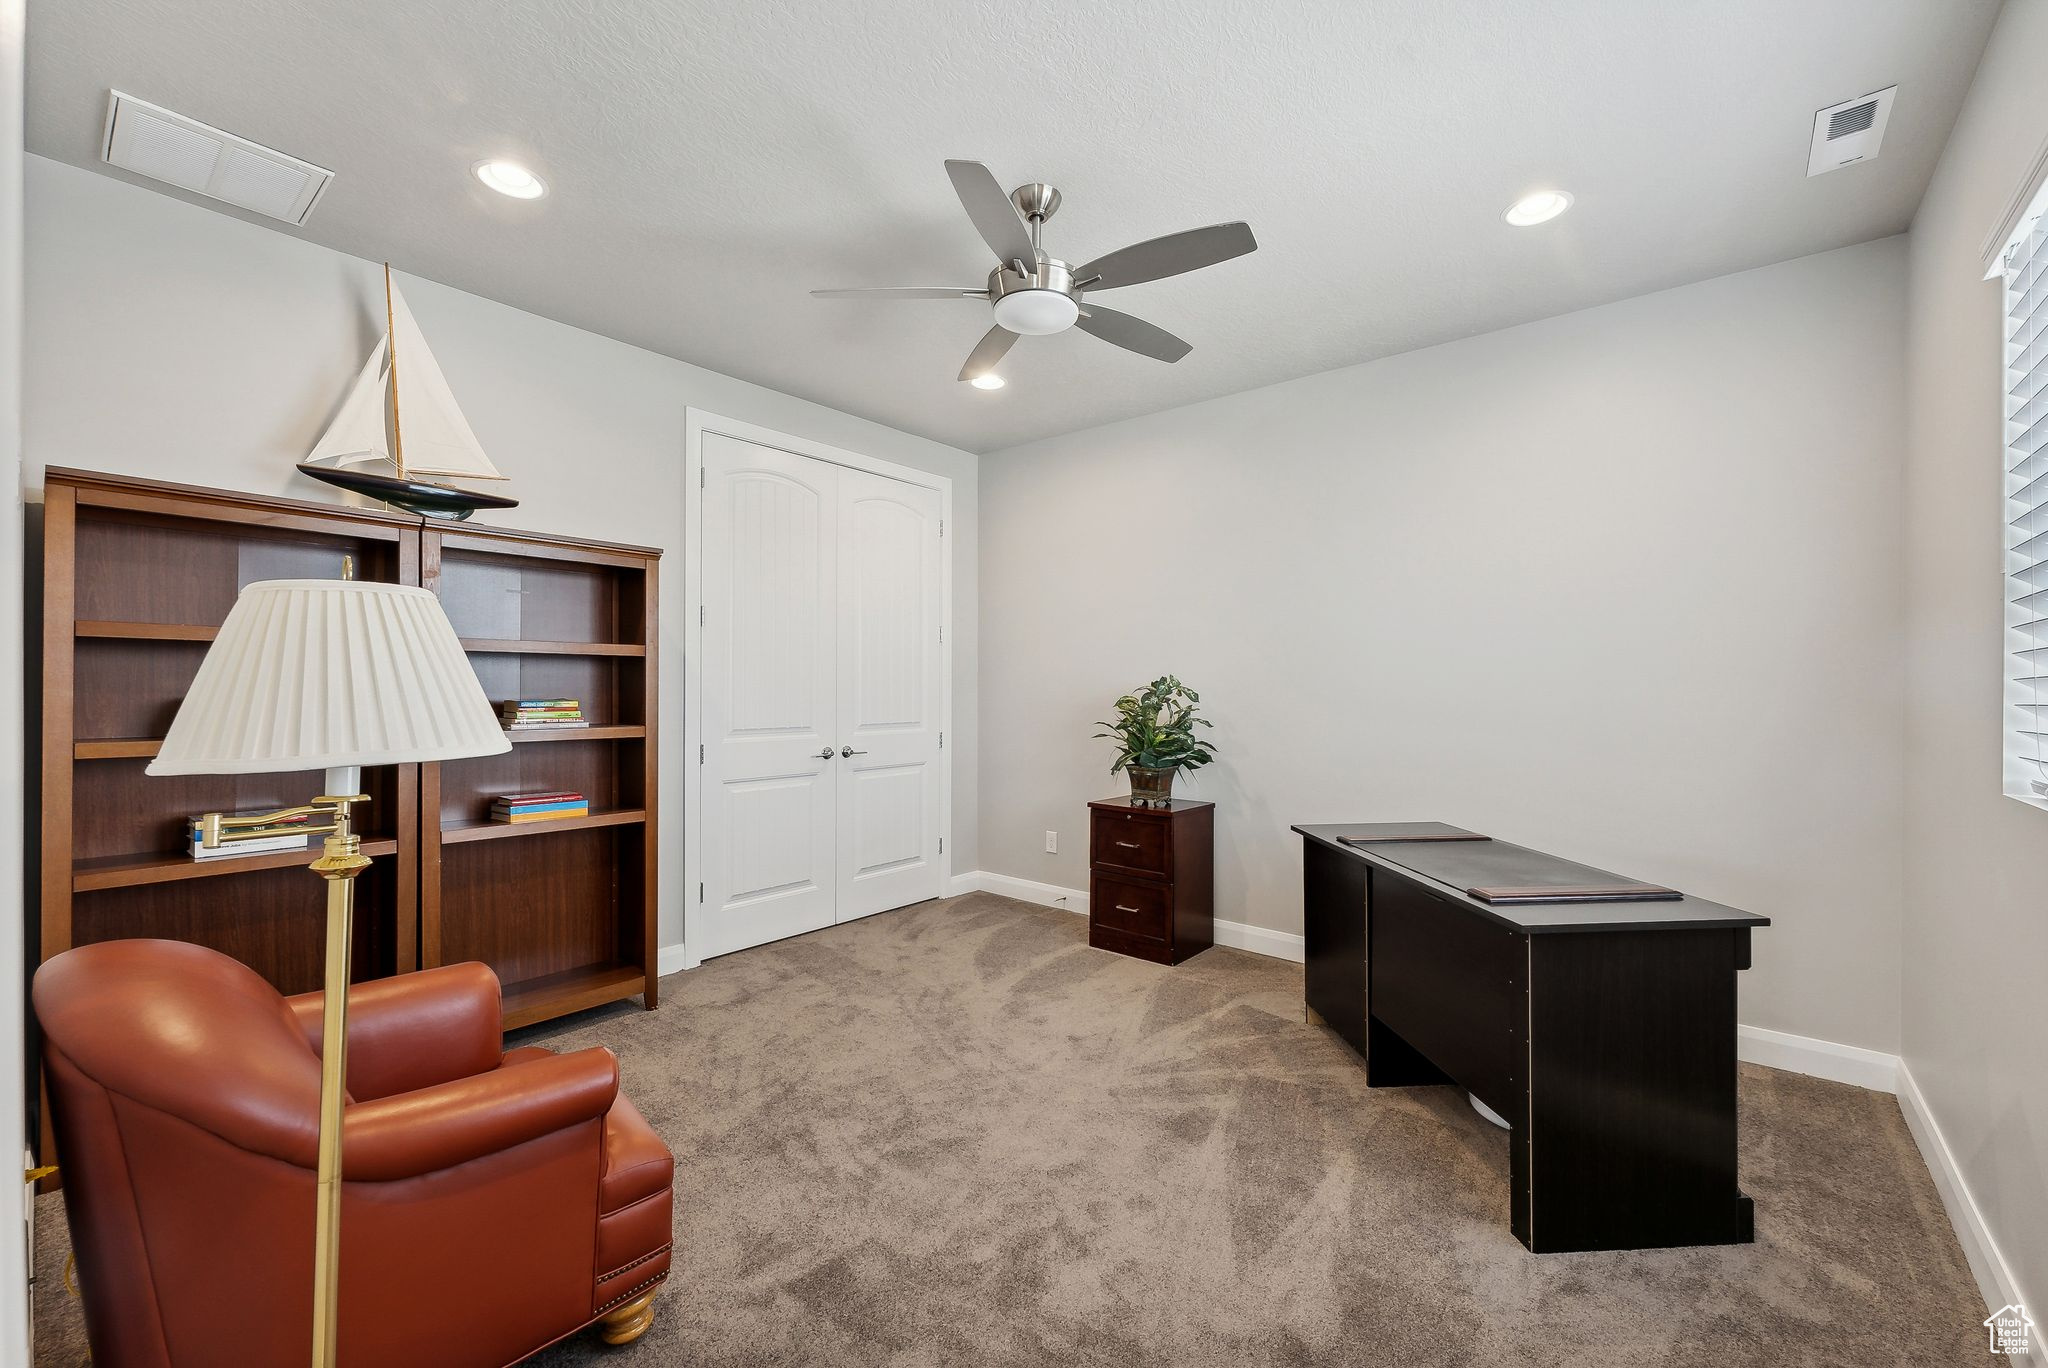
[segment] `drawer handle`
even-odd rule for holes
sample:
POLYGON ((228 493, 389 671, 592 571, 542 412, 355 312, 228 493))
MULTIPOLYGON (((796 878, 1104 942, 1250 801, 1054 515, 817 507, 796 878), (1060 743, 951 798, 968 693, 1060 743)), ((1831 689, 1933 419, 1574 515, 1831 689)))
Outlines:
POLYGON ((1114 910, 1135 914, 1139 913, 1140 909, 1130 906, 1118 904, 1113 905, 1114 910))
POLYGON ((1135 849, 1139 848, 1137 843, 1125 841, 1115 841, 1115 845, 1122 848, 1135 849))

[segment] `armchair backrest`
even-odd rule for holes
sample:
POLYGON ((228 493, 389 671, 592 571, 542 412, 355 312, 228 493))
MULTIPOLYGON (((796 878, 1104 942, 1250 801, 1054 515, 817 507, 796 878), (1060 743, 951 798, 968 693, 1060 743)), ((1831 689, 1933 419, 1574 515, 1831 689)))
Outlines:
POLYGON ((312 1199, 318 1140, 319 1061, 282 997, 254 971, 225 955, 188 943, 125 939, 74 948, 44 963, 34 978, 33 1004, 43 1032, 46 1080, 94 1356, 102 1363, 169 1368, 178 1342, 232 1342, 241 1298, 310 1302, 312 1199), (193 1296, 187 1285, 212 1286, 216 1296, 193 1296))
POLYGON ((136 939, 91 944, 62 953, 43 965, 34 977, 33 1000, 48 1051, 59 1055, 84 1078, 141 1105, 181 1118, 241 1148, 311 1168, 317 1160, 320 1063, 284 998, 248 966, 208 948, 182 942, 136 939))

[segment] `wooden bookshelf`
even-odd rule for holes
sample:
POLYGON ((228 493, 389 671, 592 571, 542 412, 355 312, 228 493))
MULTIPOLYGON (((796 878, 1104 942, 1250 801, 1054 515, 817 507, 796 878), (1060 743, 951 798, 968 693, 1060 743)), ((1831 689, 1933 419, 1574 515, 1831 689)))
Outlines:
MULTIPOLYGON (((34 821, 33 932, 40 960, 80 944, 150 936, 201 943, 241 959, 287 994, 315 989, 323 982, 324 882, 306 869, 317 849, 195 862, 186 851, 188 819, 205 811, 277 808, 303 802, 320 791, 321 774, 149 777, 144 773, 221 623, 244 585, 267 578, 337 578, 347 557, 359 579, 418 582, 417 521, 376 512, 281 500, 254 500, 218 491, 55 468, 48 470, 39 520, 32 520, 43 587, 31 632, 41 643, 39 667, 29 678, 34 768, 41 775, 34 821)), ((358 881, 352 968, 359 981, 391 974, 417 963, 417 766, 365 769, 363 828, 373 865, 358 881)), ((51 1153, 46 1122, 39 1153, 51 1153)))
POLYGON ((437 592, 491 700, 576 697, 590 727, 511 732, 511 753, 422 766, 421 959, 423 967, 475 958, 493 966, 504 987, 507 1024, 523 1025, 637 995, 650 1010, 657 1003, 656 848, 656 587, 659 551, 485 529, 428 529, 422 534, 422 582, 437 592), (511 824, 490 821, 490 804, 499 794, 574 789, 589 799, 587 816, 511 824))
MULTIPOLYGON (((305 801, 320 789, 320 774, 147 777, 144 772, 222 621, 244 585, 260 579, 339 577, 345 556, 359 579, 417 582, 417 522, 380 512, 241 496, 163 483, 53 468, 47 474, 41 524, 40 802, 37 907, 41 958, 93 940, 133 937, 190 939, 236 956, 288 993, 319 987, 324 949, 324 887, 304 868, 316 850, 195 862, 186 851, 186 821, 200 812, 286 806, 305 801)), ((365 847, 377 862, 358 890, 354 970, 360 980, 394 973, 416 963, 416 840, 404 839, 418 826, 416 767, 366 769, 365 847)))
POLYGON ((504 983, 507 1028, 634 996, 656 1006, 656 551, 491 529, 424 527, 411 516, 51 468, 35 534, 41 571, 40 668, 30 676, 33 764, 41 773, 32 899, 40 959, 92 941, 153 936, 204 944, 244 961, 287 994, 319 988, 323 978, 325 886, 306 869, 314 850, 193 862, 186 850, 186 820, 204 811, 250 811, 302 803, 320 791, 321 774, 149 777, 144 772, 241 587, 258 579, 338 577, 347 556, 358 579, 426 585, 439 593, 490 697, 578 696, 592 727, 518 734, 509 754, 441 764, 366 768, 359 824, 372 865, 357 881, 353 972, 358 981, 471 958, 492 965, 504 983), (488 821, 493 796, 541 787, 579 789, 591 799, 587 817, 513 825, 488 821))

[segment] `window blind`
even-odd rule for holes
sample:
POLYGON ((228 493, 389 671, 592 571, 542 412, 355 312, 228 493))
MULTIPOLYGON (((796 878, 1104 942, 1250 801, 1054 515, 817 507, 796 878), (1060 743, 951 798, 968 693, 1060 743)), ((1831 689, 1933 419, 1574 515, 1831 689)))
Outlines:
POLYGON ((2048 214, 2029 224, 2006 253, 2005 367, 2006 457, 2006 589, 2008 634, 2006 792, 2036 801, 2048 801, 2048 214))

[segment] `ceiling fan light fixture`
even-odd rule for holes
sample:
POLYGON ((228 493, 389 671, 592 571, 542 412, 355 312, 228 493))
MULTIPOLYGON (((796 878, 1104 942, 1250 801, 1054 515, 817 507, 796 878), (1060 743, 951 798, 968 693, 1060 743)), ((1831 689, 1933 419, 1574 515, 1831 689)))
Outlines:
POLYGON ((1008 331, 1025 336, 1052 335, 1073 326, 1079 317, 1079 308, 1072 297, 1060 291, 1047 289, 1024 289, 1005 294, 994 302, 994 321, 1008 331))
POLYGON ((512 198, 531 200, 544 196, 547 191, 546 185, 537 175, 518 163, 499 159, 488 159, 474 163, 472 170, 477 179, 488 188, 512 198))
POLYGON ((1006 382, 1000 375, 991 372, 973 376, 969 382, 973 387, 983 390, 995 390, 1003 388, 1006 382))
POLYGON ((1503 217, 1508 224, 1519 227, 1537 225, 1558 217, 1572 206, 1574 198, 1570 193, 1560 190, 1540 190, 1524 196, 1506 210, 1503 217))

